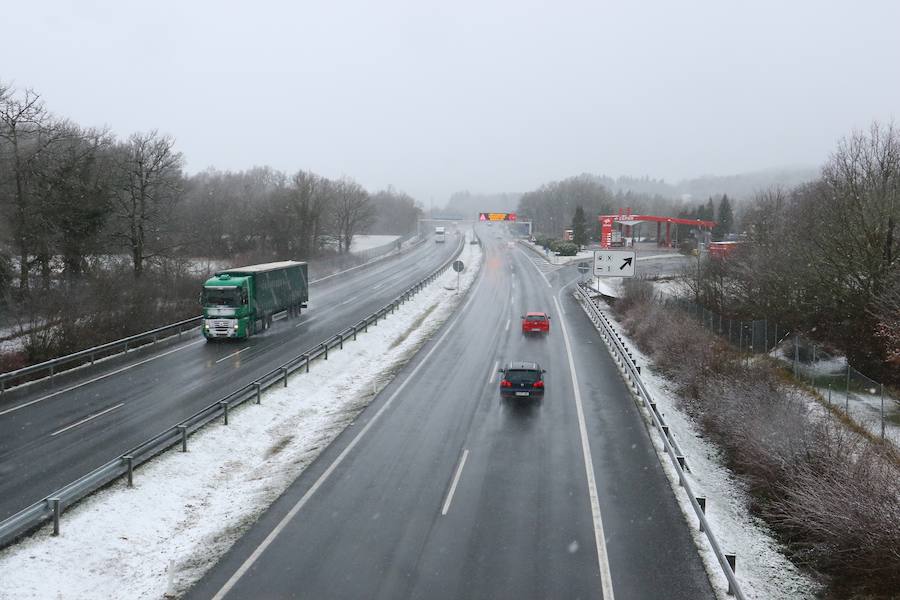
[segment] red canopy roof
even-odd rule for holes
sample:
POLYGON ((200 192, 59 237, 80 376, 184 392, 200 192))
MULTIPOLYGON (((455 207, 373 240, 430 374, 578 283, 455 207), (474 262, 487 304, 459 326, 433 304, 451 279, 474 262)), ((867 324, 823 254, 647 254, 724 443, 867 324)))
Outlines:
POLYGON ((601 221, 607 217, 618 223, 624 225, 635 225, 641 222, 666 222, 679 224, 692 225, 703 228, 713 228, 717 224, 713 221, 662 216, 644 215, 624 215, 602 215, 597 218, 601 221))

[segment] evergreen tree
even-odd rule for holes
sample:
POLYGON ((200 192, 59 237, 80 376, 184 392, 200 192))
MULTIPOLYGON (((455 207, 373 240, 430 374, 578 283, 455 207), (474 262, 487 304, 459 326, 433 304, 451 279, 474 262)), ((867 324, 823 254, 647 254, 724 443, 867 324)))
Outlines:
POLYGON ((572 222, 573 238, 573 242, 580 247, 587 244, 587 225, 583 207, 579 204, 575 210, 572 222))
POLYGON ((723 195, 719 203, 718 212, 717 224, 713 231, 715 239, 720 240, 733 231, 734 223, 734 216, 732 207, 727 195, 723 195))

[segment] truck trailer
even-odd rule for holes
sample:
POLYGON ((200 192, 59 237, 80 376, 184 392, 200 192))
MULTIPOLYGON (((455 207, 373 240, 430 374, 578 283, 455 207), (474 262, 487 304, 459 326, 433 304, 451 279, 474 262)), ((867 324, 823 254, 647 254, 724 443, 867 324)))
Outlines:
POLYGON ((445 242, 446 231, 444 226, 436 226, 435 229, 435 243, 441 243, 445 242))
POLYGON ((235 338, 244 339, 255 333, 269 328, 275 314, 286 312, 288 317, 300 316, 302 308, 306 308, 308 300, 308 266, 306 262, 284 261, 242 267, 219 272, 204 283, 201 299, 203 317, 202 331, 207 340, 235 338))

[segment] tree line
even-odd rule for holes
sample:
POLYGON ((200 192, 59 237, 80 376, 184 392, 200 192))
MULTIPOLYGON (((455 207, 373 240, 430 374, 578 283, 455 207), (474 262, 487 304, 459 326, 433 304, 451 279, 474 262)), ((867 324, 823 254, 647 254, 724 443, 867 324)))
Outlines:
POLYGON ((244 253, 305 259, 333 251, 348 252, 353 236, 375 225, 379 232, 401 234, 412 230, 421 211, 409 195, 391 188, 371 194, 349 177, 333 180, 304 170, 289 175, 266 167, 237 172, 222 172, 211 169, 188 177, 184 171, 184 157, 172 137, 153 130, 119 139, 106 130, 83 127, 52 114, 34 90, 19 90, 0 84, 0 263, 0 284, 12 285, 23 295, 33 287, 50 289, 55 271, 61 271, 66 280, 78 279, 90 265, 92 256, 127 255, 133 275, 139 279, 160 257, 181 256, 228 257, 244 253))
POLYGON ((105 129, 85 127, 51 113, 38 92, 0 84, 0 304, 7 319, 0 326, 18 325, 28 336, 24 361, 31 362, 196 315, 196 294, 202 275, 192 268, 191 257, 218 259, 230 263, 291 259, 310 260, 348 252, 354 236, 360 233, 404 234, 413 231, 422 212, 414 198, 392 187, 372 193, 349 177, 331 179, 303 169, 289 174, 265 166, 230 173, 211 169, 191 175, 184 172, 185 159, 172 137, 153 130, 120 138, 105 129))
POLYGON ((791 188, 774 187, 759 192, 747 206, 740 223, 747 241, 725 260, 702 260, 694 291, 703 305, 731 317, 773 319, 847 352, 852 364, 872 375, 900 383, 900 261, 898 257, 897 223, 900 218, 900 132, 892 125, 873 124, 868 131, 856 131, 841 141, 814 181, 791 188))

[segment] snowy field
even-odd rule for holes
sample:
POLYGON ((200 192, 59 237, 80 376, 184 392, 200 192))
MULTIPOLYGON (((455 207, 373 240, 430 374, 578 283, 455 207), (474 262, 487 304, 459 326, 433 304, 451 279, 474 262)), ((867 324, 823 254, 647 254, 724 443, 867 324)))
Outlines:
MULTIPOLYGON (((816 598, 817 585, 802 573, 780 552, 778 543, 764 524, 749 514, 748 505, 749 497, 724 464, 716 447, 704 439, 702 432, 685 413, 678 408, 677 397, 667 380, 655 372, 651 361, 637 349, 621 328, 616 327, 637 362, 642 367, 641 378, 685 456, 690 471, 686 475, 695 494, 707 498, 706 515, 723 551, 736 553, 736 575, 746 598, 757 600, 774 600, 781 599, 804 600, 816 598)), ((717 595, 722 600, 734 597, 726 595, 727 581, 704 533, 699 531, 695 514, 687 496, 678 483, 678 478, 657 431, 651 429, 651 437, 672 488, 691 531, 717 595)), ((615 319, 613 313, 604 310, 611 320, 615 319)), ((649 420, 648 409, 641 407, 642 411, 649 420)))
MULTIPOLYGON (((28 539, 0 553, 0 598, 7 600, 41 599, 156 598, 181 594, 211 566, 372 399, 424 342, 449 318, 465 296, 448 293, 446 288, 456 286, 456 273, 450 270, 355 342, 345 342, 345 349, 313 363, 309 374, 294 374, 288 388, 274 388, 264 394, 261 405, 245 405, 231 413, 229 426, 215 423, 188 439, 188 453, 170 451, 135 471, 135 488, 129 489, 120 481, 61 515, 61 535, 55 539, 47 526, 28 539)), ((481 266, 481 246, 466 244, 460 258, 468 267, 461 277, 461 290, 468 290, 481 266)))
POLYGON ((363 252, 386 245, 397 240, 401 236, 393 235, 371 235, 359 234, 352 237, 350 249, 350 253, 359 253, 363 252))

